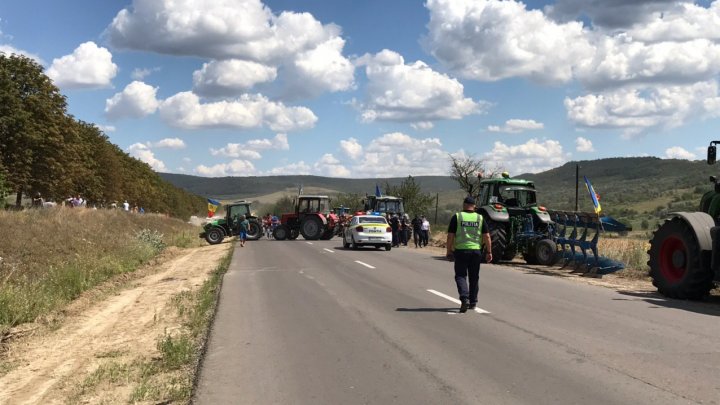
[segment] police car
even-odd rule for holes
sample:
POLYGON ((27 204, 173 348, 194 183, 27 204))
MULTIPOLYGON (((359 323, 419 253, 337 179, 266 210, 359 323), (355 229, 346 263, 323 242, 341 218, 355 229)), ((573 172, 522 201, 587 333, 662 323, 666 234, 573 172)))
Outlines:
POLYGON ((392 242, 392 231, 385 218, 377 215, 355 215, 350 221, 343 233, 343 248, 349 248, 356 249, 362 246, 373 246, 377 248, 385 247, 386 252, 391 250, 392 242))

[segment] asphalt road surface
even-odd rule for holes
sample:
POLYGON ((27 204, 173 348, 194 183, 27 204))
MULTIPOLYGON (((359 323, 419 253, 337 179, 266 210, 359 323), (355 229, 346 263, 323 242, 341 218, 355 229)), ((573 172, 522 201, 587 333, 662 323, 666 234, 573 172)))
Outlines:
POLYGON ((229 271, 224 278, 219 307, 200 374, 194 403, 207 404, 648 404, 720 403, 720 304, 673 301, 650 294, 625 293, 503 266, 482 265, 478 311, 459 314, 452 264, 420 249, 404 248, 387 251, 367 248, 356 251, 343 249, 337 237, 330 241, 254 241, 236 249, 229 271))

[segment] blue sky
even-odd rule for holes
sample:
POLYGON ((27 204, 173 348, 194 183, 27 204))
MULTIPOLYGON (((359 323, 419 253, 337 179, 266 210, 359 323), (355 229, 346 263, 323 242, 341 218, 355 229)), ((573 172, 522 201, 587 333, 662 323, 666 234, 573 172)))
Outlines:
POLYGON ((563 0, 525 3, 493 0, 367 0, 178 0, 79 0, 63 2, 5 0, 0 5, 0 52, 25 54, 38 60, 68 99, 70 113, 103 129, 114 144, 160 171, 206 176, 292 174, 311 174, 341 177, 375 177, 448 174, 448 154, 482 158, 490 168, 501 167, 514 173, 543 171, 569 161, 621 156, 656 156, 664 158, 701 159, 708 141, 716 138, 720 108, 718 77, 720 70, 720 2, 589 0, 563 0))

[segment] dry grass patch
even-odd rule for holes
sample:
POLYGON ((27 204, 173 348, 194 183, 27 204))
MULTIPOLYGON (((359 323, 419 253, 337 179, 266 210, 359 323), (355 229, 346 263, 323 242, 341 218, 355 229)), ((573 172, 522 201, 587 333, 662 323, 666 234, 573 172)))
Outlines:
POLYGON ((5 237, 0 239, 0 336, 12 326, 31 321, 62 307, 85 291, 116 275, 134 271, 169 245, 184 247, 194 246, 200 243, 197 237, 198 229, 181 221, 154 214, 137 215, 114 210, 70 209, 58 208, 17 212, 5 211, 0 213, 0 225, 5 237))

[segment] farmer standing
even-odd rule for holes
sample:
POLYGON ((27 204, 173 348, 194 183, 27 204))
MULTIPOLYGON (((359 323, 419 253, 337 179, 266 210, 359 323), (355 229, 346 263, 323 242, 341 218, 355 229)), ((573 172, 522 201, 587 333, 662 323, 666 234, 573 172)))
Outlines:
POLYGON ((243 247, 247 239, 247 235, 249 227, 249 222, 244 215, 241 215, 238 219, 238 239, 240 242, 240 246, 243 247))
POLYGON ((475 201, 473 197, 469 196, 463 200, 463 210, 452 217, 448 229, 446 257, 450 260, 454 260, 455 279, 459 296, 461 302, 460 313, 464 313, 469 309, 475 309, 477 302, 479 274, 483 245, 486 251, 485 258, 488 263, 492 261, 491 239, 487 226, 482 216, 475 211, 475 201))

